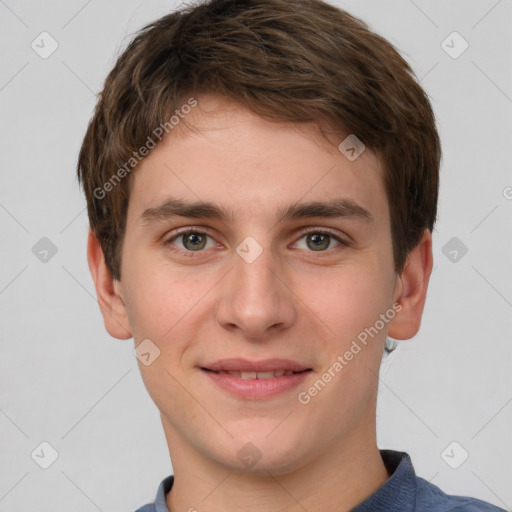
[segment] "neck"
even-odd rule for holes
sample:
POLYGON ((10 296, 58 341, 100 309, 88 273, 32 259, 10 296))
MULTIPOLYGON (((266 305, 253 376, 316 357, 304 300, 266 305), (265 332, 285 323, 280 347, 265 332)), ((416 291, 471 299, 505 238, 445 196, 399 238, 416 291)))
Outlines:
POLYGON ((269 512, 332 512, 347 512, 362 502, 383 485, 389 476, 376 445, 375 430, 370 438, 361 436, 327 447, 323 452, 300 467, 283 474, 264 470, 257 472, 241 472, 237 469, 218 464, 187 445, 186 440, 176 435, 176 431, 162 418, 169 447, 173 447, 171 455, 174 471, 174 485, 165 499, 170 512, 207 510, 211 512, 242 510, 249 512, 265 510, 269 512))

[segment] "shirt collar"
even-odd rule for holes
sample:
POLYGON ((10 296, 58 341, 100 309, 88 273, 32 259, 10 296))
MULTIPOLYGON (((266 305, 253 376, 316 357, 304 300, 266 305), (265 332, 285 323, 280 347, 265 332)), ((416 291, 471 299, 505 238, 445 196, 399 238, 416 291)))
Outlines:
MULTIPOLYGON (((388 472, 391 475, 386 482, 362 503, 353 509, 352 512, 383 512, 391 510, 395 512, 413 512, 415 507, 417 488, 417 484, 415 472, 410 457, 407 453, 390 450, 380 450, 380 454, 388 472)), ((155 501, 155 512, 169 512, 166 503, 166 495, 172 487, 174 480, 174 476, 170 475, 161 482, 158 489, 155 501)))
POLYGON ((166 494, 171 490, 174 480, 174 475, 170 475, 163 480, 159 485, 157 493, 154 504, 155 504, 155 512, 169 512, 166 503, 166 494))
POLYGON ((385 483, 363 502, 352 510, 352 512, 373 512, 393 510, 395 512, 413 512, 415 508, 417 488, 417 481, 415 472, 410 457, 407 453, 390 450, 380 450, 380 454, 388 472, 391 475, 385 483))

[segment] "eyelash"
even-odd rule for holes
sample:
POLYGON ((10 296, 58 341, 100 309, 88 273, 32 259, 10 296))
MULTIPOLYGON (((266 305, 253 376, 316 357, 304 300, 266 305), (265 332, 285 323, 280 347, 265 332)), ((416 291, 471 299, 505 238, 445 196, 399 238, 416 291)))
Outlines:
MULTIPOLYGON (((173 251, 188 257, 194 257, 196 253, 204 252, 204 250, 196 251, 188 251, 172 246, 173 241, 181 236, 191 234, 197 234, 209 236, 210 238, 214 238, 206 232, 193 228, 183 228, 182 230, 178 231, 171 237, 164 241, 164 246, 171 246, 173 251)), ((342 245, 348 247, 350 244, 333 233, 329 231, 313 228, 301 232, 298 240, 311 233, 316 234, 327 235, 334 239, 342 245)), ((318 251, 320 253, 330 252, 329 250, 318 251)), ((335 250, 340 247, 335 248, 330 250, 335 250)), ((308 251, 313 253, 317 251, 308 251)))

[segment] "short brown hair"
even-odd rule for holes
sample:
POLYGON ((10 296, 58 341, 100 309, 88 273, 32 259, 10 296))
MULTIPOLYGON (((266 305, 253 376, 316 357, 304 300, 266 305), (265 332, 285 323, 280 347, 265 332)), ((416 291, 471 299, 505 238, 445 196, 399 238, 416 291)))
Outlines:
POLYGON ((237 102, 266 119, 295 122, 329 121, 347 133, 354 134, 380 157, 385 173, 385 185, 390 212, 395 271, 401 272, 409 252, 418 244, 425 229, 432 231, 436 219, 441 147, 430 102, 410 67, 390 42, 371 31, 364 22, 321 0, 211 0, 197 3, 167 15, 144 27, 120 56, 106 80, 80 150, 77 171, 86 195, 90 227, 101 243, 107 266, 115 279, 120 279, 121 249, 126 222, 130 176, 120 170, 148 140, 155 128, 164 124, 186 98, 204 92, 215 93, 237 102))

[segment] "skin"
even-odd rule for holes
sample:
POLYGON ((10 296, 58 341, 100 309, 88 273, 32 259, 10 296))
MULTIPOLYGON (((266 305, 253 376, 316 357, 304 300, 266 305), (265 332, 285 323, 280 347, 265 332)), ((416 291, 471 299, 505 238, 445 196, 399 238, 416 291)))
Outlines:
POLYGON ((159 409, 175 476, 175 484, 166 498, 170 511, 348 511, 376 491, 389 476, 377 448, 375 423, 378 376, 386 336, 408 340, 419 330, 432 263, 432 241, 428 230, 408 258, 402 274, 394 273, 389 211, 380 161, 368 148, 354 161, 350 161, 336 148, 346 135, 331 133, 328 141, 320 136, 316 124, 272 123, 223 98, 204 94, 198 97, 198 105, 186 118, 187 128, 183 122, 143 160, 133 174, 122 255, 121 281, 114 280, 107 269, 99 243, 93 234, 89 235, 88 258, 107 332, 118 339, 134 338, 136 345, 149 338, 161 352, 149 367, 138 362, 146 388, 159 409), (314 369, 301 387, 265 400, 240 400, 214 385, 198 367, 228 356, 257 360, 278 356, 295 360, 314 369), (355 218, 304 218, 277 223, 275 209, 299 202, 340 198, 349 198, 371 212, 373 223, 355 218), (170 197, 193 201, 211 201, 234 211, 234 219, 226 221, 177 217, 144 224, 141 213, 170 197), (298 403, 297 392, 307 390, 349 347, 358 334, 374 324, 395 303, 403 309, 306 405, 298 403), (188 226, 208 235, 206 246, 199 251, 178 236, 171 245, 165 243, 179 228, 188 226), (333 237, 327 248, 318 249, 302 231, 307 228, 327 229, 349 245, 340 244, 333 237), (235 252, 236 248, 247 236, 253 236, 264 252, 250 264, 235 252), (262 458, 251 468, 243 466, 236 453, 248 442, 255 444, 262 458), (172 248, 190 252, 191 257, 181 255, 172 248))

